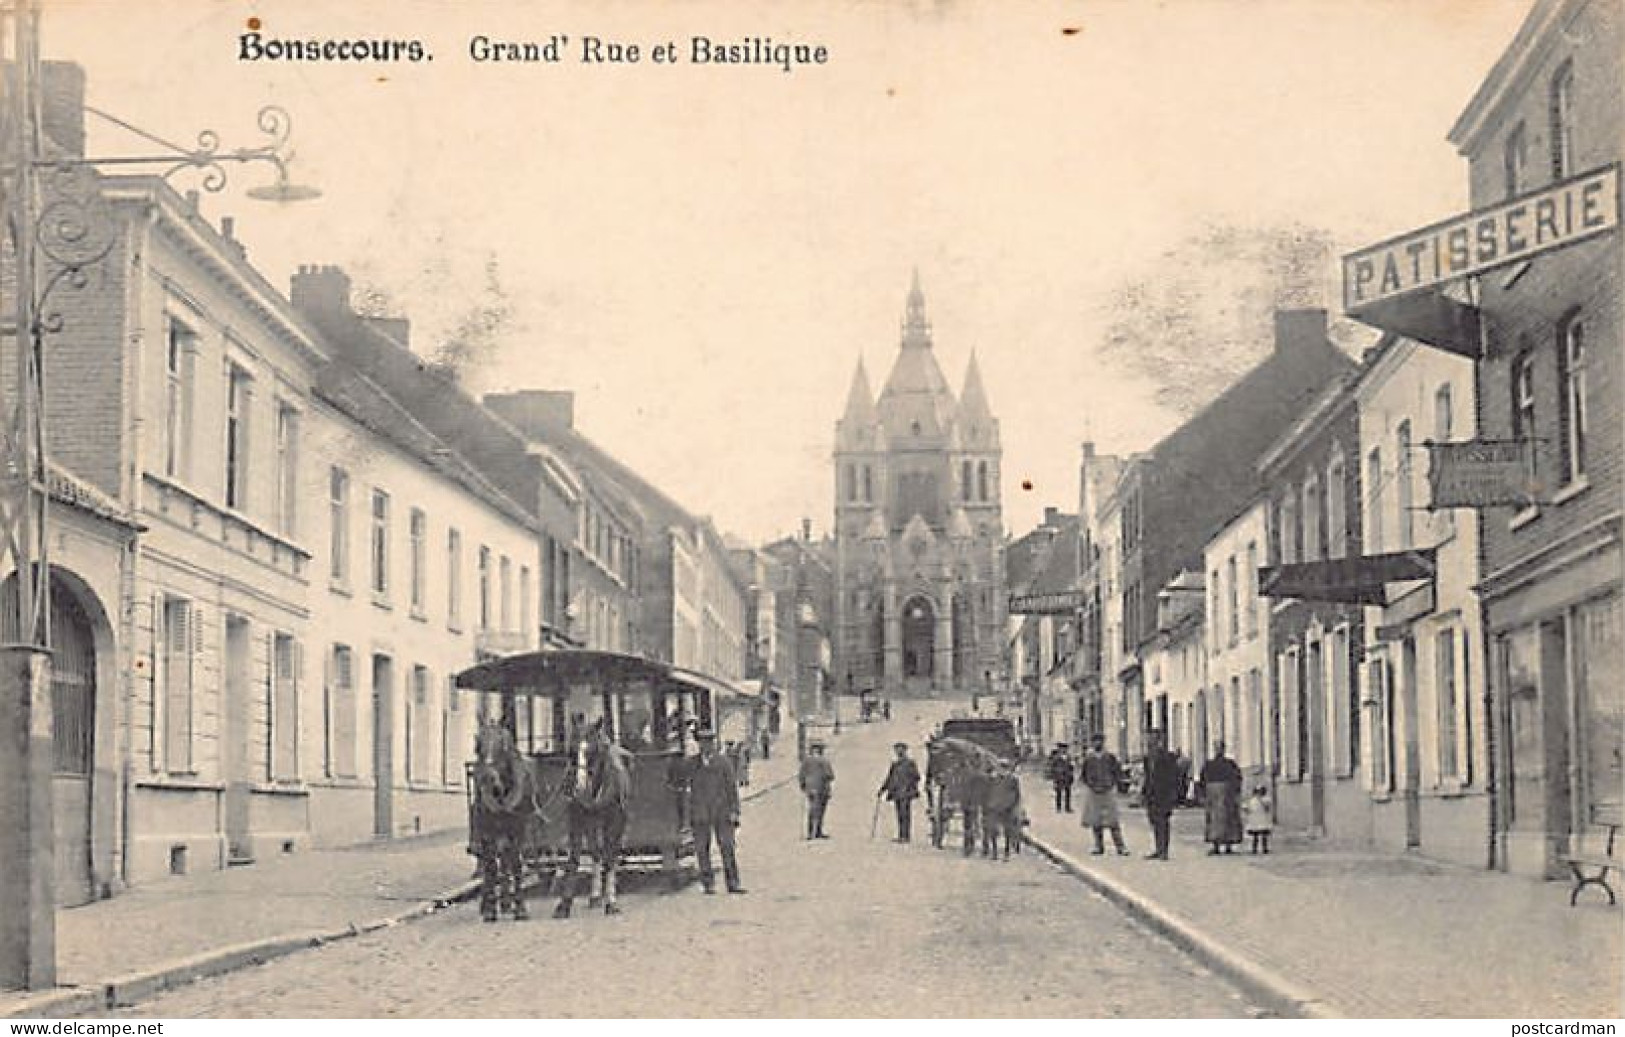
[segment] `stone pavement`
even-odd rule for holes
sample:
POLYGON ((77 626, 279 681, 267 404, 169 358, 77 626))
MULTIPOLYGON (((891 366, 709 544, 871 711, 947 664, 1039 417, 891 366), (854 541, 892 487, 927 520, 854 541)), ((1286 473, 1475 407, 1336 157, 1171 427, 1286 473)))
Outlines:
MULTIPOLYGON (((57 912, 58 986, 88 989, 237 947, 300 933, 315 935, 370 928, 458 890, 472 875, 472 859, 466 853, 464 832, 450 831, 412 838, 340 848, 310 850, 246 866, 162 879, 132 888, 110 899, 57 912)), ((27 996, 0 992, 0 1017, 23 1006, 27 996)))
POLYGON ((1272 840, 1272 855, 1206 855, 1200 809, 1180 810, 1175 817, 1171 862, 1144 860, 1152 839, 1143 811, 1123 808, 1124 832, 1133 857, 1106 856, 1092 856, 1093 835, 1079 825, 1078 814, 1056 814, 1048 783, 1035 775, 1024 780, 1032 836, 1069 857, 1087 882, 1092 875, 1162 909, 1173 920, 1320 999, 1331 1012, 1350 1017, 1497 1018, 1618 1017, 1622 1010, 1622 928, 1620 911, 1594 899, 1570 909, 1567 883, 1542 882, 1405 855, 1354 854, 1324 850, 1310 842, 1272 840))
MULTIPOLYGON (((59 994, 94 994, 97 988, 116 987, 116 996, 138 996, 169 981, 151 978, 181 964, 209 962, 203 972, 235 966, 215 960, 238 948, 245 963, 352 930, 365 930, 391 923, 417 908, 466 890, 473 874, 473 860, 465 852, 466 834, 459 828, 412 838, 304 851, 248 866, 162 879, 131 888, 114 898, 57 912, 59 994), (259 946, 302 935, 309 938, 274 950, 259 946)), ((793 721, 784 730, 769 759, 753 760, 750 785, 740 789, 743 797, 754 798, 794 779, 797 769, 793 721)), ((0 1017, 38 1005, 42 996, 0 991, 0 1017)))
POLYGON ((918 740, 910 718, 895 714, 891 723, 845 725, 832 747, 837 778, 824 840, 804 840, 804 799, 791 783, 745 803, 738 856, 747 896, 704 895, 695 883, 675 891, 659 881, 633 880, 625 886, 619 915, 579 909, 569 921, 538 910, 528 924, 484 925, 471 905, 174 989, 117 1014, 124 1018, 616 1018, 1050 1018, 1237 1017, 1266 1015, 1267 1010, 1029 849, 1006 862, 962 857, 957 850, 894 843, 884 807, 874 837, 875 791, 889 763, 892 739, 918 740))

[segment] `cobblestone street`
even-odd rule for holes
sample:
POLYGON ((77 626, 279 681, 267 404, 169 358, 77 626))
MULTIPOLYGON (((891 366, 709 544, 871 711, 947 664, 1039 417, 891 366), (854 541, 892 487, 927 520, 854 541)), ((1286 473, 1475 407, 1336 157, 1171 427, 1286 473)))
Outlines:
POLYGON ((829 842, 801 841, 801 799, 792 783, 746 805, 739 850, 747 896, 704 896, 694 883, 674 894, 640 881, 622 901, 626 914, 613 918, 582 910, 570 921, 553 921, 538 898, 533 922, 483 925, 473 905, 171 992, 128 1012, 157 1017, 460 1016, 813 1016, 1235 1017, 1258 1013, 1231 988, 1030 850, 1007 864, 892 841, 886 809, 874 840, 869 839, 874 797, 894 737, 917 743, 925 722, 905 715, 889 725, 854 726, 835 743, 836 790, 829 817, 829 842))

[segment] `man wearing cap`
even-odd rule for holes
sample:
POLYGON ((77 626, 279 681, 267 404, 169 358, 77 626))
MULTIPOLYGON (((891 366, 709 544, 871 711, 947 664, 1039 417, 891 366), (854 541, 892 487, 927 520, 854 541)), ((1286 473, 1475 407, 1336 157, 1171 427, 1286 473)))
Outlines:
POLYGON ((735 850, 735 831, 740 821, 740 803, 734 771, 728 760, 716 751, 716 734, 709 730, 699 730, 696 735, 700 753, 693 766, 690 784, 690 818, 702 888, 707 895, 714 893, 714 874, 711 853, 713 837, 720 849, 727 892, 739 894, 746 892, 740 882, 735 850))
POLYGON ((1066 742, 1057 742, 1046 762, 1046 776, 1053 785, 1055 808, 1056 812, 1072 812, 1072 787, 1076 778, 1074 765, 1066 742))
POLYGON ((800 787, 808 800, 807 840, 829 838, 823 831, 823 821, 835 777, 831 763, 824 755, 824 744, 820 741, 812 741, 808 747, 808 755, 801 763, 798 779, 800 787))
POLYGON ((908 743, 899 741, 894 744, 895 757, 876 796, 884 795, 895 804, 898 834, 896 841, 906 843, 911 841, 912 803, 919 795, 921 776, 917 765, 908 755, 908 743))

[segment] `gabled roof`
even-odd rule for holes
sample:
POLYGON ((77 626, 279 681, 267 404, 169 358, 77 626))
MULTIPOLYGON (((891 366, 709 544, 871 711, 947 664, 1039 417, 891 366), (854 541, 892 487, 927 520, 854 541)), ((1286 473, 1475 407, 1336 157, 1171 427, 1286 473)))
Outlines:
POLYGON ((489 505, 528 528, 535 528, 536 520, 528 510, 510 498, 464 458, 418 421, 412 414, 378 386, 343 362, 329 362, 317 372, 313 389, 314 395, 358 423, 369 432, 390 443, 435 471, 459 484, 489 505))

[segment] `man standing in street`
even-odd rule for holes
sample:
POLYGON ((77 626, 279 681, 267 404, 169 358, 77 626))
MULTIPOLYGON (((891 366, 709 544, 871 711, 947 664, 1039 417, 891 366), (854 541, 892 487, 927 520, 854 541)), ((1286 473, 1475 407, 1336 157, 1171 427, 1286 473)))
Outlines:
POLYGON ((1180 795, 1178 762, 1177 757, 1165 748, 1165 734, 1158 730, 1149 731, 1142 796, 1154 837, 1155 849, 1147 859, 1169 860, 1170 824, 1171 814, 1178 803, 1180 795))
POLYGON ((1106 750, 1104 736, 1096 732, 1091 739, 1091 748, 1082 761, 1082 780, 1085 787, 1082 824, 1092 829, 1094 841, 1093 855, 1104 855, 1103 831, 1109 829, 1118 855, 1128 855, 1122 833, 1117 802, 1117 791, 1123 780, 1123 772, 1120 762, 1114 754, 1106 750))
POLYGON ((721 854, 727 891, 736 894, 746 893, 740 882, 735 849, 735 832, 740 820, 740 803, 734 771, 728 760, 716 751, 715 732, 703 730, 696 735, 700 751, 691 775, 690 818, 702 888, 706 894, 715 893, 711 846, 714 837, 721 854))
POLYGON ((831 796, 834 777, 832 765, 824 755, 824 744, 818 740, 809 744, 807 757, 802 761, 799 772, 799 786, 808 800, 807 839, 824 839, 829 837, 823 832, 823 821, 828 802, 831 796))
POLYGON ((901 843, 911 842, 912 803, 919 795, 921 776, 917 765, 908 755, 907 743, 897 741, 894 745, 895 757, 876 796, 884 795, 894 803, 897 820, 897 841, 901 843))
POLYGON ((1066 742, 1057 742, 1046 762, 1045 773, 1053 787, 1056 812, 1072 812, 1072 787, 1076 779, 1075 769, 1066 742))

